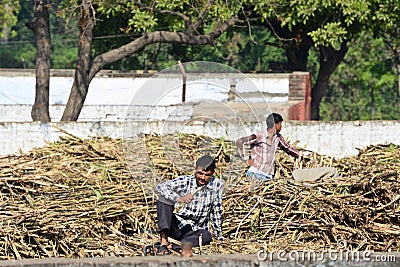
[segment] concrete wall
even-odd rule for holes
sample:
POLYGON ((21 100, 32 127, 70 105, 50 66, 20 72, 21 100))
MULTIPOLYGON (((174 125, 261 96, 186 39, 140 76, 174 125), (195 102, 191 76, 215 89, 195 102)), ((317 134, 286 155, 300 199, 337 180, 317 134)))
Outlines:
MULTIPOLYGON (((153 106, 149 105, 84 105, 77 121, 83 122, 88 121, 124 121, 128 119, 143 121, 171 120, 176 121, 186 121, 198 117, 205 117, 212 118, 216 120, 231 121, 240 120, 248 122, 265 121, 265 115, 273 111, 279 112, 284 116, 285 120, 288 120, 287 114, 288 108, 277 103, 244 103, 228 102, 224 103, 212 101, 213 102, 187 103, 176 105, 157 105, 153 106)), ((31 114, 32 105, 0 105, 0 122, 27 122, 32 121, 31 114)), ((50 111, 51 121, 60 121, 62 115, 66 105, 50 105, 50 111)))
MULTIPOLYGON (((278 105, 280 113, 287 119, 305 120, 309 118, 309 108, 310 102, 308 98, 311 89, 310 72, 294 72, 292 73, 251 73, 247 74, 239 73, 188 73, 186 84, 186 102, 193 103, 200 103, 211 102, 224 104, 229 103, 245 104, 261 103, 268 105, 278 105), (294 105, 293 111, 288 110, 294 105)), ((182 76, 178 73, 158 73, 154 76, 131 73, 123 73, 102 71, 91 81, 83 112, 79 119, 83 121, 90 119, 110 119, 115 113, 118 118, 128 106, 160 106, 177 105, 182 103, 182 76)), ((31 121, 29 105, 33 105, 35 98, 35 74, 33 70, 14 70, 0 69, 0 121, 31 121)), ((50 81, 50 115, 53 121, 59 119, 69 96, 73 81, 73 72, 69 70, 52 70, 50 81)))
MULTIPOLYGON (((144 132, 154 132, 163 134, 177 132, 175 131, 208 135, 212 137, 219 137, 223 136, 228 140, 235 140, 240 137, 262 129, 264 125, 255 123, 227 122, 227 123, 199 119, 188 121, 152 121, 144 122, 136 121, 122 122, 104 121, 52 123, 24 122, 0 122, 0 155, 15 154, 20 150, 26 152, 32 148, 44 146, 46 141, 52 142, 58 140, 59 136, 63 134, 56 128, 60 128, 83 139, 90 136, 108 136, 114 138, 124 137, 129 138, 144 132)), ((299 145, 321 154, 339 157, 357 154, 357 148, 363 148, 369 145, 385 144, 392 143, 400 145, 400 121, 367 121, 345 122, 312 122, 286 121, 282 133, 286 138, 292 142, 299 140, 299 145)))
MULTIPOLYGON (((254 74, 226 73, 208 73, 207 75, 195 73, 188 73, 186 95, 186 101, 193 101, 204 98, 219 101, 228 101, 230 90, 234 93, 229 100, 236 102, 258 102, 262 101, 275 102, 287 102, 289 98, 291 73, 273 74, 254 74)), ((114 73, 110 75, 101 71, 91 82, 85 104, 90 105, 128 105, 132 104, 139 105, 154 105, 154 99, 160 103, 160 95, 162 105, 181 104, 182 84, 181 74, 157 74, 157 76, 139 75, 132 73, 126 73, 122 74, 114 73)), ((36 78, 34 72, 27 70, 26 72, 0 69, 0 104, 33 104, 35 97, 35 86, 36 78)), ((73 81, 73 76, 70 72, 66 72, 53 70, 50 80, 50 104, 66 104, 69 96, 73 81)), ((305 72, 297 72, 297 75, 310 75, 305 72)))
MULTIPOLYGON (((129 117, 137 120, 162 120, 176 109, 176 106, 172 105, 168 106, 159 106, 153 107, 144 105, 140 106, 131 107, 128 105, 84 105, 77 121, 125 121, 129 109, 130 112, 129 117)), ((0 104, 0 122, 27 122, 32 121, 31 114, 32 106, 24 104, 16 105, 0 104)), ((65 109, 65 105, 50 105, 49 109, 52 122, 53 121, 60 121, 63 113, 65 109)), ((194 105, 188 103, 183 109, 184 113, 174 117, 175 120, 187 120, 189 116, 193 113, 193 109, 194 105)))

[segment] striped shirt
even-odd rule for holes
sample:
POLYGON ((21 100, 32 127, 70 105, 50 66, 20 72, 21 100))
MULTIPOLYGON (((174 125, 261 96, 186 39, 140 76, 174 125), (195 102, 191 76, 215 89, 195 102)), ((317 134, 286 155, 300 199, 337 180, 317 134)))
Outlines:
POLYGON ((161 198, 171 201, 176 206, 181 203, 176 202, 176 197, 181 197, 189 193, 193 195, 194 199, 190 202, 186 204, 175 214, 178 220, 178 225, 180 229, 186 225, 190 225, 194 231, 201 229, 209 230, 209 224, 210 222, 215 237, 220 237, 222 233, 221 227, 222 225, 222 198, 223 184, 219 178, 212 177, 207 185, 204 185, 204 188, 195 193, 198 188, 196 181, 195 175, 187 175, 185 176, 180 176, 177 178, 172 180, 168 180, 157 185, 156 192, 160 194, 161 198))
POLYGON ((238 147, 241 156, 246 157, 247 155, 247 151, 243 144, 248 144, 251 148, 251 158, 255 164, 251 167, 251 171, 252 170, 256 169, 258 173, 266 175, 274 175, 275 171, 275 155, 278 148, 284 151, 288 154, 296 158, 300 156, 300 152, 291 146, 284 140, 283 136, 279 133, 274 134, 271 138, 267 136, 267 132, 259 132, 252 135, 244 138, 240 138, 236 143, 238 147))

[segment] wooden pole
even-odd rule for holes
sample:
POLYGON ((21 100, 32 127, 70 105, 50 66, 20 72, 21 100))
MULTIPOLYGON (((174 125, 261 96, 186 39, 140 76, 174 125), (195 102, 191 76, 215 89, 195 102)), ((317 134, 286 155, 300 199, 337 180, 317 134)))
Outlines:
POLYGON ((179 59, 178 63, 180 71, 182 75, 183 80, 182 91, 182 103, 184 103, 186 98, 186 72, 184 67, 180 60, 179 59))

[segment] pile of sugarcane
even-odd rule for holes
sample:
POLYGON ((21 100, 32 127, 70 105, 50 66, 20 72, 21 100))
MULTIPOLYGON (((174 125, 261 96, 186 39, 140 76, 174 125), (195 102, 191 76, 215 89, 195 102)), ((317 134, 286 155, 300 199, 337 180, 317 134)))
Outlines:
POLYGON ((339 243, 352 250, 400 251, 400 187, 399 183, 400 159, 400 147, 395 145, 370 146, 360 151, 357 156, 335 159, 312 153, 313 160, 304 165, 281 153, 277 156, 279 163, 278 178, 264 183, 247 182, 245 178, 246 163, 239 158, 234 143, 222 138, 213 138, 191 134, 178 134, 167 136, 152 134, 140 136, 133 140, 102 138, 81 139, 68 133, 58 141, 26 153, 0 157, 0 259, 13 259, 59 257, 77 258, 82 257, 143 256, 143 247, 158 241, 155 204, 157 197, 154 191, 155 184, 163 180, 192 172, 195 159, 203 154, 213 155, 217 160, 218 169, 216 175, 224 180, 225 187, 223 203, 224 209, 223 233, 226 238, 225 242, 216 242, 196 249, 194 253, 213 254, 255 253, 262 248, 275 249, 312 249, 319 250, 337 247, 339 243), (342 177, 305 184, 296 184, 290 177, 294 167, 332 166, 337 168, 342 177))

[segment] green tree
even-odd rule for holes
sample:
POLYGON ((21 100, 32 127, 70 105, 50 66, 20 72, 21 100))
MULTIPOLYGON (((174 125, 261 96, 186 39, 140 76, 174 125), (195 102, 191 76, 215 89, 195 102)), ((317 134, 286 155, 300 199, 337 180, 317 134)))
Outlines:
POLYGON ((337 72, 332 75, 330 84, 328 91, 321 104, 321 119, 326 121, 335 120, 373 120, 377 119, 390 120, 395 120, 400 119, 400 100, 399 93, 397 89, 397 82, 398 76, 393 68, 395 59, 391 55, 383 39, 374 39, 370 33, 365 32, 349 43, 349 50, 343 61, 339 66, 337 72))
MULTIPOLYGON (((312 119, 319 120, 319 108, 322 97, 326 94, 329 78, 343 59, 348 49, 347 44, 365 29, 377 29, 383 23, 393 25, 398 22, 400 0, 388 1, 375 0, 363 1, 344 0, 340 1, 321 0, 311 1, 296 0, 286 1, 252 1, 253 7, 261 16, 263 20, 279 39, 281 47, 286 50, 288 61, 285 68, 289 70, 306 70, 309 51, 312 46, 316 47, 319 52, 319 66, 317 78, 312 90, 312 119)), ((382 30, 389 30, 389 26, 382 30)))
POLYGON ((244 27, 236 27, 232 29, 225 35, 218 39, 217 43, 213 46, 203 47, 201 52, 196 56, 209 61, 214 61, 228 65, 237 69, 243 72, 265 72, 269 71, 269 62, 282 60, 286 57, 281 48, 264 45, 267 43, 273 42, 275 38, 267 28, 263 26, 251 25, 244 27))
POLYGON ((111 1, 82 1, 77 7, 74 1, 64 1, 65 6, 64 11, 64 17, 72 17, 77 14, 79 30, 77 62, 74 81, 68 101, 62 117, 62 121, 73 121, 77 120, 86 97, 91 79, 104 67, 134 54, 149 45, 160 43, 179 43, 191 45, 202 45, 211 44, 238 21, 237 17, 242 5, 240 2, 212 1, 172 1, 168 0, 131 2, 111 1), (123 24, 117 27, 127 33, 133 32, 140 34, 131 36, 130 42, 118 47, 114 47, 110 50, 94 56, 93 60, 91 52, 93 37, 93 31, 98 20, 119 16, 126 17, 129 13, 129 19, 123 24), (70 9, 74 12, 69 13, 70 9))
MULTIPOLYGON (((57 15, 57 1, 52 1, 52 7, 50 10, 50 28, 51 32, 52 48, 52 57, 51 62, 52 68, 57 69, 74 69, 75 67, 77 51, 76 45, 78 38, 78 29, 76 23, 71 21, 66 22, 64 19, 57 15)), ((59 2, 62 0, 58 0, 59 2)))
POLYGON ((2 0, 4 1, 0 1, 0 39, 2 42, 6 42, 11 38, 9 37, 15 36, 16 32, 12 30, 12 27, 16 25, 17 21, 17 16, 19 12, 20 8, 20 5, 18 0, 2 0))
POLYGON ((249 27, 235 27, 230 29, 216 40, 213 45, 207 46, 190 46, 182 44, 163 44, 167 49, 165 51, 169 56, 161 60, 169 60, 171 65, 180 60, 183 62, 196 61, 210 61, 228 65, 243 72, 267 72, 269 68, 268 62, 275 60, 282 60, 286 57, 280 48, 266 46, 264 42, 271 42, 275 39, 271 34, 269 30, 264 27, 255 25, 249 25, 249 27))
POLYGON ((0 58, 2 62, 8 62, 10 66, 14 67, 19 64, 19 60, 14 59, 13 53, 13 49, 12 49, 15 45, 12 43, 10 43, 10 39, 16 35, 16 31, 12 28, 18 23, 18 14, 21 8, 18 0, 5 0, 0 2, 0 39, 1 43, 0 58))
MULTIPOLYGON (((12 31, 16 33, 6 42, 4 41, 0 47, 0 68, 24 68, 31 69, 35 68, 36 57, 35 38, 34 32, 25 25, 33 20, 34 12, 34 8, 31 1, 20 0, 20 10, 18 13, 18 21, 15 26, 12 27, 12 31)), ((57 17, 52 7, 49 11, 51 37, 51 68, 61 69, 74 68, 76 59, 76 43, 78 34, 76 27, 73 23, 66 25, 64 19, 57 17)), ((57 3, 53 3, 50 7, 56 6, 57 3)))

